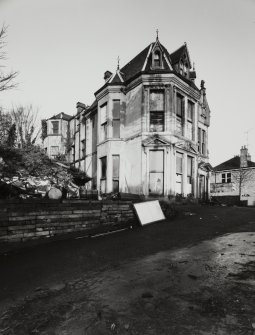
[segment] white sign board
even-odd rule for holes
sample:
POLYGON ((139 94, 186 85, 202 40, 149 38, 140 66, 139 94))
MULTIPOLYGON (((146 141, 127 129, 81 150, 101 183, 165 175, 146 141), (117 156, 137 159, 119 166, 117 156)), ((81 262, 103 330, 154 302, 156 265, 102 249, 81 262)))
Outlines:
POLYGON ((163 213, 158 200, 154 200, 156 201, 151 201, 134 204, 134 207, 138 217, 141 224, 142 225, 148 224, 153 222, 160 221, 165 219, 165 217, 163 213))

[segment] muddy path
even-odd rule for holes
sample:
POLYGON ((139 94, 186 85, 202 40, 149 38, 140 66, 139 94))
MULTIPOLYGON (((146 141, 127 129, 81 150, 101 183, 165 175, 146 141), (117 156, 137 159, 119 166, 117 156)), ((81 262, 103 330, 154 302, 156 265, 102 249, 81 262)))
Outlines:
MULTIPOLYGON (((64 334, 68 335, 91 334, 157 334, 161 335, 182 334, 254 334, 255 328, 255 222, 251 220, 254 212, 249 212, 244 225, 231 226, 232 231, 218 236, 209 236, 185 245, 142 254, 119 261, 107 262, 104 258, 100 264, 85 271, 76 272, 74 276, 62 276, 61 280, 50 281, 51 285, 45 285, 47 281, 41 281, 41 286, 30 285, 29 295, 1 304, 0 334, 64 334)), ((216 223, 220 220, 224 223, 224 214, 214 212, 214 220, 205 220, 205 214, 203 218, 207 225, 215 223, 214 229, 220 230, 216 223)), ((184 219, 188 226, 191 222, 202 222, 199 214, 184 219)), ((150 237, 158 239, 151 227, 150 237)), ((204 236, 204 231, 196 230, 204 236)))

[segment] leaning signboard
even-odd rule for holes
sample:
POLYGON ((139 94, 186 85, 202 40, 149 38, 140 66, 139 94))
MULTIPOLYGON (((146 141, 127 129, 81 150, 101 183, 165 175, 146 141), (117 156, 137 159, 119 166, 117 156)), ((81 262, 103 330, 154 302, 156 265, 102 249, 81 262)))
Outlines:
POLYGON ((158 200, 153 200, 155 201, 150 201, 134 204, 134 207, 139 220, 141 224, 141 225, 145 225, 151 223, 163 220, 165 219, 165 217, 163 213, 158 200))

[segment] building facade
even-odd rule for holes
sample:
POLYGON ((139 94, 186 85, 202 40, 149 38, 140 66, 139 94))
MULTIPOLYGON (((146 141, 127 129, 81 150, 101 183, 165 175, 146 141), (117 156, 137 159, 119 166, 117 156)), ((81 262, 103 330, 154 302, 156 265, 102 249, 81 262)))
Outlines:
POLYGON ((249 155, 247 147, 243 146, 240 150, 240 156, 236 156, 216 166, 211 174, 211 196, 216 197, 224 202, 228 198, 235 198, 239 200, 246 200, 248 205, 255 206, 255 162, 251 162, 251 156, 249 155))
POLYGON ((150 44, 120 70, 119 66, 114 74, 107 70, 104 75, 105 83, 95 93, 95 102, 89 107, 77 102, 77 115, 69 121, 70 132, 72 141, 69 156, 70 162, 88 174, 92 179, 86 186, 92 189, 97 189, 100 193, 123 192, 142 194, 146 196, 191 196, 204 199, 208 197, 211 167, 208 161, 208 128, 210 124, 210 111, 207 101, 204 80, 199 88, 195 85, 196 71, 192 69, 190 56, 186 43, 170 54, 157 38, 155 42, 150 44))
POLYGON ((60 155, 67 155, 67 141, 69 130, 69 122, 73 117, 64 113, 60 113, 56 115, 46 120, 45 119, 46 131, 46 135, 43 141, 43 148, 50 158, 54 159, 60 155))

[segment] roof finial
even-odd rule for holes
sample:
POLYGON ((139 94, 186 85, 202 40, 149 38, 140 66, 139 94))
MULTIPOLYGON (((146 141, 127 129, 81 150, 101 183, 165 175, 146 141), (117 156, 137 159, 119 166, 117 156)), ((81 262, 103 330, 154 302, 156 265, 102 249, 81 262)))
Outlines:
POLYGON ((117 62, 117 70, 119 70, 119 66, 120 58, 118 55, 117 62))
POLYGON ((156 40, 158 40, 158 35, 159 31, 160 30, 156 29, 156 40))

